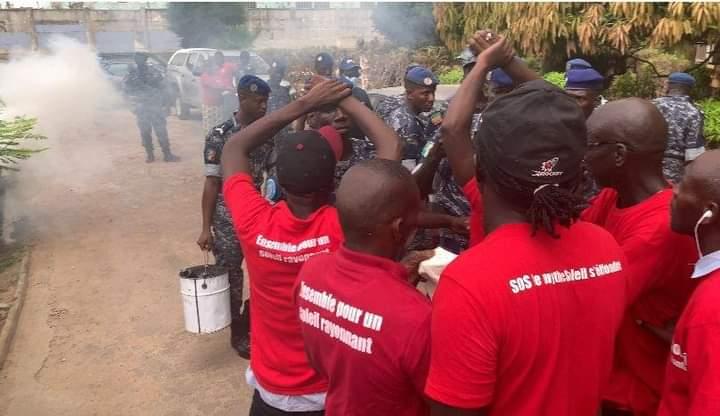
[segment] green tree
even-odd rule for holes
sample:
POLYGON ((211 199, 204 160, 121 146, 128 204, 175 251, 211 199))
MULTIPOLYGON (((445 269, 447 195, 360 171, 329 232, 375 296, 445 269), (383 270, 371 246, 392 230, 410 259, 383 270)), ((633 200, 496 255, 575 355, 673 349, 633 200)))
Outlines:
POLYGON ((205 3, 173 2, 168 5, 168 18, 170 29, 181 38, 183 47, 207 47, 223 49, 239 49, 249 46, 257 35, 249 30, 247 24, 247 7, 241 3, 205 3))
POLYGON ((0 117, 0 170, 18 170, 15 166, 20 160, 24 160, 46 149, 33 149, 24 147, 24 143, 29 140, 36 140, 45 139, 45 137, 33 132, 36 124, 36 119, 24 117, 17 117, 8 120, 4 118, 0 117))
POLYGON ((413 48, 423 46, 437 45, 439 41, 435 29, 435 21, 433 15, 433 7, 431 3, 379 3, 373 11, 372 18, 375 28, 388 40, 398 46, 413 48))
POLYGON ((720 40, 720 4, 707 2, 623 3, 598 3, 579 2, 575 3, 437 3, 434 7, 438 33, 443 42, 451 49, 458 50, 464 45, 467 38, 477 29, 486 28, 509 34, 518 49, 525 54, 543 56, 555 66, 571 55, 596 57, 595 62, 621 61, 619 65, 624 65, 624 58, 632 58, 637 51, 650 47, 662 47, 666 48, 682 45, 691 46, 697 41, 703 41, 716 46, 720 40))

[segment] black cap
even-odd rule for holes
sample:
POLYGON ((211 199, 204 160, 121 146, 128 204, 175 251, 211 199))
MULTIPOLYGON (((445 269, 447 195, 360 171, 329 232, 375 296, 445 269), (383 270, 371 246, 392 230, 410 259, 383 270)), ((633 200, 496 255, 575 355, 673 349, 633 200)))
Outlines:
POLYGON ((577 179, 581 172, 581 164, 585 154, 587 142, 586 118, 574 99, 560 89, 542 80, 535 80, 524 84, 515 90, 498 98, 489 105, 482 114, 482 120, 476 140, 480 152, 485 152, 484 160, 495 161, 498 171, 521 182, 538 185, 547 184, 560 184, 577 179))
POLYGON ((289 134, 282 140, 277 153, 277 175, 279 184, 288 192, 294 194, 307 194, 320 191, 331 191, 333 187, 336 161, 335 155, 330 145, 318 132, 308 130, 289 134))

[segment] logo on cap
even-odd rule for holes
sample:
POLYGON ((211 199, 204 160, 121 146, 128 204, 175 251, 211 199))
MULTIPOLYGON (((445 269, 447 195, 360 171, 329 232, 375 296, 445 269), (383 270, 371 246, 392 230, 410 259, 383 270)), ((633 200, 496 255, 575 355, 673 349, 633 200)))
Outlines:
POLYGON ((258 90, 258 86, 257 85, 253 83, 254 84, 251 84, 249 88, 251 92, 256 92, 258 90))
POLYGON ((318 63, 319 62, 323 61, 323 57, 322 56, 318 56, 317 59, 318 63))
POLYGON ((423 81, 425 85, 429 85, 428 86, 432 84, 433 82, 431 78, 430 77, 426 77, 423 81))
POLYGON ((554 177, 562 175, 565 172, 559 171, 553 171, 559 161, 559 157, 555 157, 551 159, 543 162, 542 162, 540 166, 540 170, 533 171, 532 176, 537 177, 554 177))
POLYGON ((277 63, 275 62, 273 62, 272 65, 273 68, 277 67, 277 63))

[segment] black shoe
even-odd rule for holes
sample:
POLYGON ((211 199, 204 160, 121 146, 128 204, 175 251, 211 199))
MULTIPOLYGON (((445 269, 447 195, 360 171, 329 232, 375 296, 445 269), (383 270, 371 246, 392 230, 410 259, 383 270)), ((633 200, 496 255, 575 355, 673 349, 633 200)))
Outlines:
POLYGON ((250 342, 249 333, 245 336, 237 336, 231 338, 231 344, 241 358, 248 360, 250 360, 250 342))
POLYGON ((153 153, 151 152, 147 152, 146 158, 145 162, 147 163, 151 163, 155 161, 155 158, 153 153))
POLYGON ((167 162, 178 162, 180 161, 180 157, 176 156, 169 152, 164 154, 164 161, 167 162))

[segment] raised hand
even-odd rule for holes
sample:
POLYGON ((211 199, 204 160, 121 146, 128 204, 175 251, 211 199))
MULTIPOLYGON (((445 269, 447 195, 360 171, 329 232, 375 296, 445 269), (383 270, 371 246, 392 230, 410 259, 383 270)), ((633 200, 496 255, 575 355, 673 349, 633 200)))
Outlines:
POLYGON ((483 32, 479 32, 472 38, 471 42, 474 42, 473 48, 480 48, 484 45, 487 45, 477 57, 478 64, 483 64, 487 68, 494 68, 506 66, 513 60, 514 55, 514 51, 510 42, 503 36, 499 36, 488 45, 487 34, 483 38, 483 32))
POLYGON ((335 105, 345 98, 351 95, 352 91, 347 85, 335 80, 324 79, 322 80, 317 80, 313 79, 311 82, 312 85, 310 90, 303 98, 310 107, 314 109, 329 105, 335 105))

